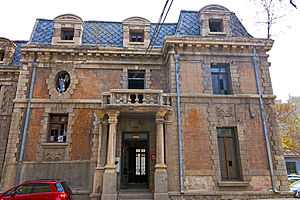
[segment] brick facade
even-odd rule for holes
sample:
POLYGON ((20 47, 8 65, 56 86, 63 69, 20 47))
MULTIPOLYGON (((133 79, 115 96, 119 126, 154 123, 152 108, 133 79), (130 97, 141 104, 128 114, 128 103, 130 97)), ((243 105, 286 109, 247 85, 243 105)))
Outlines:
MULTIPOLYGON (((113 23, 108 26, 94 22, 86 22, 86 26, 82 26, 83 21, 79 16, 63 15, 53 19, 53 37, 42 41, 39 34, 33 33, 32 39, 22 49, 22 66, 20 70, 18 86, 15 78, 10 88, 0 89, 0 103, 11 110, 8 118, 0 116, 0 120, 9 119, 3 129, 1 124, 1 147, 6 146, 6 151, 4 172, 5 177, 1 177, 2 189, 6 189, 15 184, 16 180, 47 178, 57 178, 67 180, 72 188, 77 199, 116 199, 120 187, 126 188, 126 172, 125 165, 126 155, 125 133, 131 133, 135 139, 147 136, 147 188, 156 200, 205 198, 209 199, 247 199, 268 198, 287 195, 287 180, 283 157, 272 108, 274 98, 269 72, 268 53, 274 41, 250 37, 241 24, 233 25, 233 19, 238 20, 234 14, 222 6, 210 5, 197 12, 190 13, 202 27, 197 36, 189 37, 188 31, 198 30, 199 26, 190 28, 182 38, 167 32, 160 46, 145 54, 152 32, 153 25, 146 19, 136 17, 123 20, 123 30, 119 23, 113 23), (237 130, 238 150, 241 175, 241 179, 234 181, 223 181, 221 173, 217 131, 218 127, 233 127, 237 130), (279 193, 269 192, 272 185, 262 125, 261 113, 257 91, 254 67, 252 62, 253 48, 257 49, 261 85, 266 112, 271 144, 275 186, 279 193), (231 93, 224 95, 213 94, 211 67, 213 63, 226 63, 229 67, 231 93), (49 119, 51 114, 64 114, 68 116, 68 124, 62 134, 66 134, 66 142, 49 142, 49 119), (128 89, 128 70, 144 71, 144 89, 128 89), (145 34, 144 43, 139 44, 128 42, 130 29, 143 29, 145 34), (212 18, 224 19, 224 32, 218 34, 210 32, 208 20, 212 18), (26 134, 24 161, 19 158, 23 122, 27 120, 29 125, 26 134), (183 182, 180 182, 179 139, 179 127, 183 131, 183 182), (61 41, 60 30, 64 27, 74 28, 74 39, 69 41, 61 41), (64 92, 60 92, 59 71, 68 74, 69 84, 64 92), (99 27, 114 28, 114 37, 109 40, 110 35, 97 38, 99 27), (29 118, 25 119, 29 93, 34 71, 36 75, 33 87, 29 118), (180 69, 180 94, 176 93, 176 64, 180 69), (121 164, 119 173, 114 163, 119 160, 121 164), (89 34, 88 26, 92 27, 94 39, 89 34), (87 41, 94 41, 96 45, 87 45, 87 41), (178 107, 183 118, 178 119, 178 107), (179 94, 180 106, 175 103, 179 94), (4 95, 6 90, 11 96, 4 95), (124 38, 118 38, 122 32, 124 38), (106 46, 98 45, 102 41, 106 46), (180 121, 182 126, 177 126, 180 121), (181 186, 184 191, 180 192, 181 186)), ((10 77, 17 77, 17 72, 2 72, 0 66, 0 87, 3 75, 10 73, 10 77)), ((162 29, 176 31, 172 23, 162 29)), ((4 149, 0 149, 0 166, 2 161, 4 149)), ((41 31, 38 24, 33 31, 41 31)))

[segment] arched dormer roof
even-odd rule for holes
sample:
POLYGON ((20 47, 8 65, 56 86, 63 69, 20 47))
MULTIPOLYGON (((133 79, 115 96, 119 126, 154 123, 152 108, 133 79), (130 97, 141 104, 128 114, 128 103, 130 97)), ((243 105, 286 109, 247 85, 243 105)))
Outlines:
POLYGON ((138 24, 145 25, 143 24, 148 24, 152 23, 148 20, 144 18, 135 16, 134 17, 130 17, 125 19, 124 21, 123 19, 123 23, 130 24, 138 24))
POLYGON ((83 23, 83 22, 82 18, 76 15, 72 14, 63 14, 61 15, 60 15, 54 18, 54 21, 76 21, 82 23, 83 23))
POLYGON ((229 9, 221 5, 215 4, 211 4, 206 6, 205 5, 202 9, 201 8, 199 12, 201 13, 202 12, 231 12, 229 9))
POLYGON ((0 41, 1 45, 9 46, 16 47, 16 44, 12 41, 7 38, 1 37, 0 36, 0 41))

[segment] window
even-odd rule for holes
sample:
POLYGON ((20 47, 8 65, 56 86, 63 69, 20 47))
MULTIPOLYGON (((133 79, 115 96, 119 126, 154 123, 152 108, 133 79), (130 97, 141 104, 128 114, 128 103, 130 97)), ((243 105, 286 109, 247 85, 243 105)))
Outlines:
POLYGON ((289 174, 297 174, 296 163, 297 162, 290 161, 286 161, 286 166, 288 175, 289 174))
POLYGON ((231 85, 229 68, 229 64, 212 64, 211 68, 212 84, 213 90, 213 94, 230 94, 231 92, 231 85))
POLYGON ((57 143, 64 143, 66 142, 66 138, 68 121, 68 114, 50 114, 49 119, 49 133, 48 142, 57 143))
POLYGON ((61 28, 61 40, 73 40, 74 36, 74 28, 61 28))
POLYGON ((240 166, 240 161, 238 151, 238 144, 237 139, 236 128, 217 128, 218 140, 218 146, 220 163, 221 175, 223 181, 239 180, 241 179, 240 166))
POLYGON ((65 71, 61 71, 57 73, 56 78, 56 90, 60 93, 64 93, 69 88, 71 80, 69 79, 71 79, 69 73, 65 71))
POLYGON ((129 36, 130 38, 130 42, 144 42, 144 30, 130 30, 129 36))
POLYGON ((128 70, 128 89, 144 89, 145 85, 145 70, 128 70))
POLYGON ((28 194, 32 193, 32 185, 28 184, 26 185, 22 185, 17 188, 15 194, 19 195, 28 194))
POLYGON ((210 32, 221 32, 225 31, 223 29, 223 20, 221 19, 209 19, 209 28, 210 32))
POLYGON ((32 187, 32 193, 44 193, 51 192, 51 188, 49 184, 43 183, 45 184, 40 183, 38 184, 33 184, 32 187))
POLYGON ((0 50, 0 62, 4 61, 4 57, 5 53, 4 50, 0 50))

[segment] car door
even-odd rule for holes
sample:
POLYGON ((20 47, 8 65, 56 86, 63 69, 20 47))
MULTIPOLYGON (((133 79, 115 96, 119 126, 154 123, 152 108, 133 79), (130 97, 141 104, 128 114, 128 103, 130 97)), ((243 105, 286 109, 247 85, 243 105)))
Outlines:
POLYGON ((51 187, 51 184, 45 183, 34 183, 36 184, 32 184, 32 191, 31 200, 53 200, 56 198, 52 195, 54 194, 51 187))
POLYGON ((31 199, 32 191, 32 184, 23 184, 19 186, 18 186, 15 191, 14 194, 13 194, 11 199, 14 200, 33 200, 31 199))

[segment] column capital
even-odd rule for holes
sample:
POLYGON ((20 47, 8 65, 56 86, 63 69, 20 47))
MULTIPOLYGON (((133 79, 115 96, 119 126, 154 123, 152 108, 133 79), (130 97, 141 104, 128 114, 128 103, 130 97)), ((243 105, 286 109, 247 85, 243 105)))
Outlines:
POLYGON ((113 123, 117 123, 118 121, 118 117, 120 113, 119 111, 108 111, 107 114, 109 116, 108 123, 111 123, 109 124, 113 123))
POLYGON ((104 116, 106 113, 102 110, 97 110, 99 111, 95 111, 96 116, 100 119, 101 123, 103 120, 104 116))
POLYGON ((156 121, 159 121, 164 120, 165 117, 168 111, 166 110, 158 110, 160 111, 156 112, 156 121))

